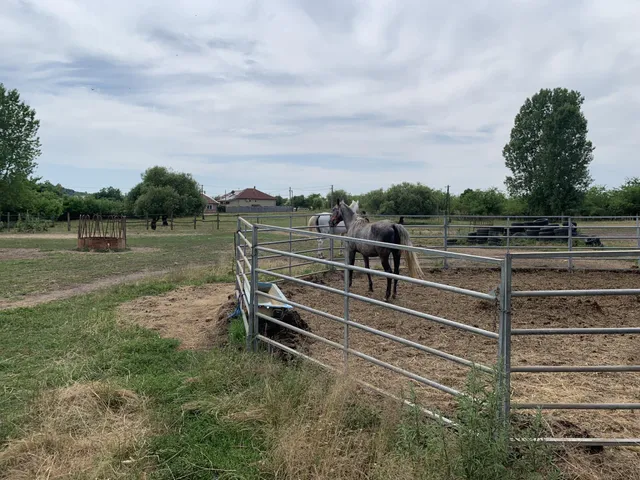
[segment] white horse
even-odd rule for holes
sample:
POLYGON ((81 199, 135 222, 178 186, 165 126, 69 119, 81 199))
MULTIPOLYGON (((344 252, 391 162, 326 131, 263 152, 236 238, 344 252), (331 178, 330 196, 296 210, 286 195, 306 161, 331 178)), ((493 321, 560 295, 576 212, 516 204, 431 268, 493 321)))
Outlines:
MULTIPOLYGON (((318 233, 322 233, 338 235, 343 235, 346 233, 347 229, 343 221, 339 223, 334 227, 330 227, 331 212, 324 212, 311 216, 308 222, 309 231, 317 231, 318 233)), ((324 258, 322 247, 324 243, 324 238, 318 238, 317 242, 318 242, 317 252, 318 258, 324 258)), ((353 201, 349 207, 356 213, 359 207, 359 201, 353 201)))

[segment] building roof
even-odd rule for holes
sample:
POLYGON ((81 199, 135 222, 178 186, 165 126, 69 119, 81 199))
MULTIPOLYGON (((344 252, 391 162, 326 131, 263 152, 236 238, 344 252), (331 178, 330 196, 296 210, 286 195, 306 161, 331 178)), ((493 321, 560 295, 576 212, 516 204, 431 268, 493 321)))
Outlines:
POLYGON ((202 193, 201 192, 201 196, 205 199, 207 203, 211 203, 218 204, 220 203, 215 199, 206 194, 202 193))
POLYGON ((276 198, 258 190, 254 186, 253 188, 249 188, 238 191, 232 191, 224 195, 217 197, 217 200, 226 202, 236 200, 242 199, 253 200, 276 200, 276 198))

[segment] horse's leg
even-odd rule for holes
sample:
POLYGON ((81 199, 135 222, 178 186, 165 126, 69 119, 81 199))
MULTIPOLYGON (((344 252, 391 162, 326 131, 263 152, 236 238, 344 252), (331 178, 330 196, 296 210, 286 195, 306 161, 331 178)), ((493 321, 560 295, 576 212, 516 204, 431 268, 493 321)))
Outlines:
POLYGON ((318 247, 317 254, 318 258, 324 258, 324 252, 321 250, 323 246, 323 238, 319 238, 317 242, 318 242, 318 247))
MULTIPOLYGON (((354 265, 355 261, 356 254, 356 250, 354 249, 352 250, 348 250, 348 265, 354 265)), ((353 272, 347 269, 345 269, 345 274, 348 275, 349 282, 348 283, 350 289, 352 285, 353 276, 353 272)))
MULTIPOLYGON (((369 291, 372 292, 373 292, 373 287, 372 280, 371 276, 369 272, 367 272, 368 281, 369 285, 369 291)), ((365 268, 368 269, 370 269, 370 265, 369 258, 368 256, 363 255, 365 268)))
MULTIPOLYGON (((401 257, 402 250, 394 250, 392 251, 394 262, 394 274, 398 275, 399 273, 401 257)), ((397 289, 398 279, 394 279, 394 286, 393 297, 391 298, 395 299, 397 294, 397 289)))
MULTIPOLYGON (((380 254, 381 261, 384 271, 388 273, 393 273, 389 261, 389 253, 388 251, 380 254)), ((385 302, 388 302, 391 292, 391 283, 392 279, 387 277, 387 286, 385 298, 385 302)))

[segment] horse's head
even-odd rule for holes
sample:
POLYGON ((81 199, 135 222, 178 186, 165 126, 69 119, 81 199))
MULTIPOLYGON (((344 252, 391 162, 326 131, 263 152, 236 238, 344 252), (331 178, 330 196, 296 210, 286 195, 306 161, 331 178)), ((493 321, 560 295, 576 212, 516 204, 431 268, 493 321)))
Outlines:
POLYGON ((343 220, 343 216, 341 210, 341 205, 344 205, 344 202, 338 200, 336 204, 332 209, 329 221, 329 224, 332 228, 339 224, 343 220))

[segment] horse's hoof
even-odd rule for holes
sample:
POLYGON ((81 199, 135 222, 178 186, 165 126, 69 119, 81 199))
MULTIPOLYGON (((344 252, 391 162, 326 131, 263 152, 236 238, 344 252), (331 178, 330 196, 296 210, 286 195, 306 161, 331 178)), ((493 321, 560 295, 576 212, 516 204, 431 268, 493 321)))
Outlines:
POLYGON ((368 291, 370 292, 374 292, 374 289, 371 287, 370 286, 368 291))

